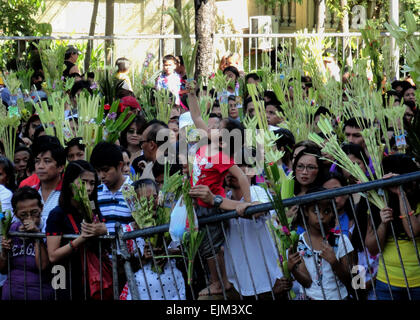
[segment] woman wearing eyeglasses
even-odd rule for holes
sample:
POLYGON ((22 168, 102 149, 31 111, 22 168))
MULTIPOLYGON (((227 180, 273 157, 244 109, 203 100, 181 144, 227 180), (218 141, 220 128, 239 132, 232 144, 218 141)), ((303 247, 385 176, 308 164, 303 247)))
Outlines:
MULTIPOLYGON (((295 183, 294 188, 295 196, 303 196, 311 187, 322 186, 323 180, 323 164, 320 159, 321 155, 320 149, 316 146, 311 146, 309 145, 297 153, 293 160, 293 166, 292 166, 295 183)), ((288 217, 296 217, 298 225, 301 217, 298 211, 298 206, 295 205, 289 209, 286 213, 288 217)), ((298 233, 304 232, 303 231, 302 227, 298 228, 298 233)))
POLYGON ((130 160, 130 165, 133 161, 133 160, 140 156, 142 151, 140 143, 141 139, 141 135, 143 131, 144 126, 146 122, 142 116, 137 116, 132 122, 125 130, 121 132, 120 139, 120 144, 129 151, 131 155, 130 160))
MULTIPOLYGON (((7 279, 4 284, 2 292, 2 300, 53 300, 53 291, 51 285, 51 272, 48 272, 49 261, 46 246, 43 240, 38 241, 26 237, 25 242, 19 237, 12 237, 8 239, 2 237, 2 252, 0 256, 0 268, 2 272, 8 274, 7 268, 9 263, 10 271, 7 279)), ((25 232, 32 233, 41 232, 41 213, 43 207, 39 193, 35 189, 28 187, 22 187, 15 192, 11 200, 14 213, 18 220, 10 226, 10 232, 25 232)))
POLYGON ((323 181, 322 182, 323 165, 320 159, 321 155, 319 148, 308 147, 298 153, 293 163, 293 170, 295 177, 295 195, 298 196, 304 195, 311 187, 317 186, 321 186, 323 181))

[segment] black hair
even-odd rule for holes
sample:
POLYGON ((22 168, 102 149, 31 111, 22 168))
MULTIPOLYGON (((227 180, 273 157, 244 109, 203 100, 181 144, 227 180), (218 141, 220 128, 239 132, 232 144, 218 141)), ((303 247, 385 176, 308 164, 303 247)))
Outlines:
POLYGON ((157 135, 160 130, 164 129, 168 129, 168 128, 167 124, 162 121, 155 119, 154 119, 147 123, 143 132, 150 127, 152 127, 151 128, 146 138, 148 141, 152 141, 156 143, 159 146, 163 145, 167 140, 169 137, 169 133, 164 137, 163 141, 157 141, 157 135))
MULTIPOLYGON (((33 140, 35 141, 36 139, 40 137, 42 132, 45 132, 45 130, 42 124, 39 124, 41 125, 37 126, 34 132, 33 140)), ((56 130, 54 125, 54 127, 54 133, 56 130)))
POLYGON ((365 127, 370 127, 370 125, 371 125, 369 120, 362 118, 357 118, 354 117, 347 119, 344 123, 343 129, 344 131, 347 126, 350 127, 361 129, 360 125, 358 124, 360 123, 365 127))
POLYGON ((31 85, 33 84, 32 79, 36 79, 40 77, 42 78, 42 82, 43 80, 44 82, 45 78, 44 74, 40 71, 34 71, 31 76, 31 85))
POLYGON ((308 147, 314 148, 318 148, 319 150, 319 146, 316 143, 311 140, 302 140, 294 145, 292 152, 292 158, 296 149, 300 147, 304 147, 306 149, 308 147))
POLYGON ((403 88, 406 86, 406 82, 408 85, 409 83, 408 81, 394 80, 391 84, 392 89, 394 90, 398 89, 396 88, 400 86, 403 88))
POLYGON ((266 90, 265 92, 264 90, 264 98, 268 98, 268 102, 272 103, 271 104, 275 103, 280 104, 280 103, 277 98, 277 97, 273 91, 266 90))
POLYGON ((160 161, 155 161, 153 165, 152 170, 153 175, 155 178, 159 176, 160 175, 164 174, 164 170, 165 166, 162 164, 158 162, 160 161))
POLYGON ((180 94, 180 104, 181 104, 186 108, 189 110, 188 98, 188 94, 184 93, 186 94, 180 94))
POLYGON ((312 87, 312 78, 308 76, 301 76, 301 83, 305 85, 306 88, 308 88, 312 87))
MULTIPOLYGON (((404 174, 418 171, 419 169, 413 159, 409 155, 396 153, 383 158, 382 165, 385 174, 389 173, 404 174)), ((388 206, 393 209, 394 221, 394 225, 396 234, 399 239, 408 239, 403 227, 402 220, 399 216, 404 216, 404 212, 400 212, 400 208, 398 196, 388 191, 388 206)), ((403 189, 406 194, 408 202, 413 209, 417 208, 418 201, 418 197, 420 193, 420 185, 418 181, 403 184, 403 189)))
POLYGON ((217 114, 212 112, 212 113, 209 114, 209 118, 219 118, 217 119, 222 120, 222 117, 221 116, 217 114))
POLYGON ((213 102, 213 106, 212 104, 211 109, 212 110, 215 108, 221 108, 220 103, 217 99, 213 102))
MULTIPOLYGON (((328 226, 324 227, 325 235, 326 235, 328 239, 327 240, 329 244, 333 247, 336 246, 335 236, 339 236, 331 232, 331 228, 332 230, 335 226, 336 222, 336 217, 334 213, 332 213, 332 218, 328 226)), ((316 193, 319 192, 325 191, 329 190, 321 186, 315 186, 310 188, 309 188, 306 194, 316 193)), ((315 202, 308 203, 303 205, 302 211, 305 212, 307 208, 318 203, 318 201, 313 201, 315 202)), ((320 201, 326 202, 332 207, 331 201, 329 200, 322 200, 320 201)), ((302 222, 300 213, 298 213, 298 217, 300 218, 300 222, 302 222)), ((304 213, 305 221, 307 221, 307 217, 304 213)), ((303 222, 302 225, 304 225, 303 222)))
POLYGON ((228 101, 232 101, 236 102, 236 96, 232 95, 229 95, 228 97, 228 101))
POLYGON ((145 119, 141 116, 140 115, 136 115, 136 116, 128 126, 121 132, 119 142, 120 140, 120 144, 126 148, 128 147, 127 136, 128 131, 129 131, 132 124, 135 123, 136 125, 137 130, 142 134, 144 130, 147 123, 145 119))
POLYGON ((11 191, 14 192, 16 188, 15 175, 15 169, 13 164, 11 160, 5 157, 1 156, 0 157, 0 165, 5 173, 7 178, 6 182, 5 187, 11 191))
MULTIPOLYGON (((323 184, 324 184, 330 180, 334 179, 338 181, 342 187, 344 187, 348 185, 348 183, 345 178, 341 173, 337 172, 329 172, 325 179, 324 180, 323 184)), ((350 197, 348 198, 344 206, 344 211, 347 215, 349 218, 349 220, 354 220, 354 215, 352 207, 350 201, 350 197)), ((349 195, 349 197, 353 196, 349 195)))
POLYGON ((178 62, 177 58, 173 55, 165 55, 163 58, 163 63, 164 63, 171 60, 176 64, 178 64, 178 62))
POLYGON ((403 105, 408 106, 410 108, 412 112, 416 113, 417 111, 416 107, 416 103, 413 101, 405 101, 403 105))
POLYGON ((238 69, 236 67, 232 66, 230 66, 226 67, 223 71, 223 75, 224 74, 229 71, 235 74, 236 78, 237 81, 240 75, 239 76, 239 72, 238 69))
POLYGON ((250 73, 246 75, 245 79, 245 83, 247 83, 249 79, 252 79, 256 81, 260 81, 261 80, 257 73, 250 73))
POLYGON ((295 139, 293 133, 287 129, 283 128, 281 128, 274 131, 274 134, 276 134, 280 136, 276 141, 276 146, 279 151, 283 148, 284 154, 283 158, 282 158, 284 163, 286 164, 290 161, 292 161, 292 153, 295 143, 295 139))
MULTIPOLYGON (((308 190, 309 189, 313 187, 321 186, 323 183, 323 163, 321 159, 321 152, 319 148, 315 148, 308 146, 297 154, 294 162, 293 163, 293 172, 296 173, 296 169, 299 159, 305 155, 311 155, 315 157, 318 167, 318 172, 316 177, 314 181, 311 185, 308 186, 308 190)), ((295 194, 296 194, 300 193, 301 189, 300 183, 296 180, 296 174, 294 178, 295 182, 295 194)))
POLYGON ((367 167, 369 164, 369 158, 362 147, 359 145, 351 143, 343 143, 341 147, 345 154, 348 155, 353 155, 357 158, 360 159, 367 167))
POLYGON ((97 144, 94 148, 91 155, 90 162, 96 169, 106 166, 117 168, 123 160, 121 149, 116 145, 112 143, 106 142, 103 141, 97 144))
MULTIPOLYGON (((231 133, 239 132, 241 145, 243 146, 245 142, 244 137, 245 128, 244 127, 241 122, 238 121, 233 119, 228 118, 222 120, 224 123, 223 129, 228 131, 229 135, 229 143, 228 147, 224 147, 223 150, 226 154, 231 156, 232 157, 233 157, 235 150, 235 145, 237 148, 239 140, 238 142, 237 138, 238 138, 236 134, 231 135, 231 133)), ((223 140, 221 136, 220 139, 222 139, 223 140)))
POLYGON ((36 121, 40 121, 39 115, 35 114, 31 116, 25 126, 25 131, 24 129, 23 137, 25 137, 29 138, 29 130, 31 123, 36 121))
MULTIPOLYGON (((15 155, 19 152, 27 152, 29 155, 26 168, 30 173, 35 171, 35 164, 33 154, 31 149, 23 145, 19 145, 21 146, 16 147, 15 151, 15 155)), ((26 172, 25 175, 21 177, 17 177, 16 181, 16 185, 19 186, 20 182, 27 178, 26 172)))
POLYGON ((86 89, 91 96, 93 93, 91 88, 90 87, 91 85, 89 81, 85 80, 81 80, 76 82, 75 82, 70 92, 70 97, 73 98, 74 98, 79 90, 81 90, 86 89))
POLYGON ((382 97, 383 99, 383 106, 386 107, 387 107, 389 103, 392 96, 394 96, 394 102, 401 102, 402 96, 401 94, 394 90, 390 90, 385 93, 384 93, 382 97))
POLYGON ((31 149, 24 145, 19 145, 21 146, 17 146, 15 149, 15 153, 14 151, 15 155, 16 153, 24 151, 29 153, 30 157, 32 156, 32 152, 31 149))
MULTIPOLYGON (((239 166, 245 166, 249 168, 251 168, 255 167, 256 162, 257 158, 257 152, 255 148, 253 147, 244 147, 239 150, 239 151, 235 153, 234 158, 235 163, 239 166)), ((256 176, 253 176, 251 180, 251 185, 256 185, 256 176)))
POLYGON ((64 166, 66 162, 66 157, 64 149, 61 145, 57 137, 45 135, 46 136, 40 136, 35 139, 32 145, 32 152, 35 159, 39 154, 44 153, 50 151, 52 158, 57 162, 57 166, 64 166))
POLYGON ((116 67, 118 67, 118 71, 124 72, 128 70, 130 66, 131 63, 130 60, 124 57, 120 58, 118 58, 116 62, 116 67))
POLYGON ((82 138, 80 137, 77 137, 73 138, 66 143, 65 151, 65 155, 67 159, 68 153, 71 147, 77 146, 80 150, 85 151, 85 149, 86 145, 82 143, 82 138))
MULTIPOLYGON (((380 213, 380 209, 373 205, 368 206, 368 200, 362 198, 356 208, 356 215, 361 233, 361 235, 359 237, 354 236, 352 238, 352 244, 357 251, 363 251, 363 247, 360 238, 361 236, 364 241, 366 235, 368 222, 372 216, 372 218, 376 229, 378 228, 381 222, 380 213)), ((394 154, 383 158, 382 167, 383 165, 384 174, 391 172, 401 174, 419 171, 417 166, 410 156, 403 154, 394 154)), ((389 191, 387 201, 389 207, 393 210, 393 225, 397 238, 401 240, 409 240, 402 223, 402 219, 399 218, 400 215, 405 215, 400 211, 399 200, 397 196, 389 191)), ((405 192, 409 203, 412 208, 416 208, 418 201, 418 195, 420 192, 419 183, 416 181, 402 185, 405 192)))
POLYGON ((282 113, 284 112, 282 108, 280 103, 276 100, 277 101, 272 100, 268 102, 266 102, 264 103, 265 109, 270 105, 274 106, 277 110, 277 111, 282 113))
POLYGON ((316 112, 315 111, 314 118, 316 118, 318 116, 322 115, 326 115, 331 116, 331 112, 325 107, 322 106, 318 107, 318 108, 316 112))
POLYGON ((184 60, 182 55, 178 55, 180 56, 176 56, 178 63, 182 66, 184 66, 184 60))
POLYGON ((248 107, 248 104, 253 102, 252 97, 247 97, 249 98, 246 98, 243 104, 244 114, 245 115, 246 115, 248 107))
POLYGON ((141 188, 149 186, 153 186, 155 189, 157 193, 158 189, 156 182, 152 179, 148 178, 143 178, 145 179, 140 179, 132 183, 132 187, 133 186, 135 190, 137 190, 141 188))
POLYGON ((413 86, 410 82, 406 81, 403 81, 402 86, 401 96, 403 96, 405 92, 406 91, 410 89, 412 89, 416 90, 416 86, 413 86))
POLYGON ((11 200, 11 204, 14 212, 15 214, 17 211, 17 206, 18 202, 24 201, 27 200, 34 200, 34 199, 38 201, 38 207, 43 208, 42 200, 40 195, 38 191, 35 189, 28 186, 24 186, 24 187, 18 189, 14 192, 11 200))
POLYGON ((58 203, 61 208, 65 211, 74 214, 78 215, 80 214, 77 209, 72 205, 71 201, 74 197, 72 186, 72 184, 79 176, 85 172, 90 172, 94 174, 95 180, 95 186, 89 200, 94 202, 95 205, 93 211, 94 213, 99 214, 99 207, 97 199, 97 187, 99 184, 99 180, 97 174, 95 170, 91 164, 84 160, 77 160, 69 163, 66 168, 63 178, 61 191, 58 203))

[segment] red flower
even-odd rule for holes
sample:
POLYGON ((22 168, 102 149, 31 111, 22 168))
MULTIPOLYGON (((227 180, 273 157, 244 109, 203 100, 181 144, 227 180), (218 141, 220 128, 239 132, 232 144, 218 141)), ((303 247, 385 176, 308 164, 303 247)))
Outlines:
POLYGON ((274 165, 274 162, 271 162, 267 165, 272 166, 274 165))
POLYGON ((107 110, 105 111, 110 110, 111 106, 109 104, 105 104, 104 106, 104 110, 107 110))

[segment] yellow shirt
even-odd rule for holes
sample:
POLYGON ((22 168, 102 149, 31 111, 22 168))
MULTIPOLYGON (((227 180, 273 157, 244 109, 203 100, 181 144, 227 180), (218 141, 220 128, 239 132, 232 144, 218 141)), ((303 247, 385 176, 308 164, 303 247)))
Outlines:
MULTIPOLYGON (((407 279, 410 288, 420 287, 420 266, 417 257, 415 248, 412 240, 398 240, 399 247, 407 279)), ((406 285, 398 253, 393 237, 392 236, 387 239, 385 245, 385 249, 383 252, 383 256, 388 274, 390 285, 398 287, 406 287, 406 285)), ((386 274, 383 265, 381 257, 379 260, 380 261, 377 275, 377 279, 387 284, 386 274)), ((416 237, 417 248, 420 250, 420 237, 416 237)), ((417 207, 416 214, 420 211, 420 203, 417 207)))

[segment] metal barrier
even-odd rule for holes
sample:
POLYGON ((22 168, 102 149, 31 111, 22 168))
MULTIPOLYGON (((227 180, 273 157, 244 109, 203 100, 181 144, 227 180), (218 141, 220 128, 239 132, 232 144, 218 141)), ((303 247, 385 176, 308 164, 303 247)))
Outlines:
MULTIPOLYGON (((42 252, 40 244, 47 236, 43 233, 10 232, 9 236, 12 242, 17 238, 22 240, 22 246, 17 245, 7 252, 7 278, 4 283, 3 290, 3 295, 9 300, 91 300, 89 285, 88 281, 89 271, 87 263, 87 243, 92 244, 92 242, 86 242, 82 249, 75 251, 68 257, 63 259, 63 263, 51 264, 44 270, 42 270, 42 252), (75 266, 73 259, 82 265, 75 266), (35 257, 31 264, 30 258, 30 256, 35 257), (38 255, 38 262, 34 259, 38 255), (20 251, 15 253, 15 249, 20 251), (40 282, 37 286, 35 282, 40 282), (39 289, 39 295, 36 293, 39 289), (37 262, 40 267, 36 266, 37 262), (34 248, 38 248, 37 252, 34 248)), ((103 277, 103 258, 110 258, 112 265, 112 287, 114 301, 119 299, 116 240, 115 236, 101 236, 91 240, 96 242, 97 248, 93 249, 90 244, 88 249, 97 255, 99 262, 99 294, 97 294, 96 299, 100 300, 107 299, 104 295, 103 277), (107 247, 111 249, 107 257, 107 247)), ((63 235, 61 239, 76 239, 79 235, 72 235, 63 235)))
MULTIPOLYGON (((134 300, 171 300, 182 300, 209 299, 198 295, 198 290, 207 287, 212 280, 206 260, 199 251, 194 262, 193 281, 188 286, 187 279, 188 257, 182 243, 172 245, 161 235, 169 230, 169 224, 145 229, 126 232, 117 224, 118 235, 98 237, 98 249, 99 265, 102 266, 102 255, 105 251, 105 242, 110 241, 113 281, 113 299, 130 298, 134 300), (125 277, 118 277, 122 270, 119 262, 123 262, 123 266, 125 277), (117 246, 121 257, 121 261, 117 261, 117 246), (161 245, 152 244, 157 238, 161 245), (131 241, 131 248, 126 244, 131 241)), ((230 300, 263 299, 286 299, 287 295, 279 290, 278 283, 281 257, 279 243, 264 221, 264 216, 255 218, 255 214, 272 210, 271 202, 248 207, 244 215, 247 219, 239 217, 235 211, 225 212, 217 215, 199 219, 199 228, 209 236, 211 232, 209 226, 219 223, 224 242, 221 252, 224 260, 214 259, 217 279, 222 279, 226 269, 225 261, 230 265, 228 280, 237 284, 234 289, 225 288, 225 283, 221 284, 221 293, 210 298, 230 300), (261 292, 262 282, 270 286, 261 292), (257 274, 252 271, 257 268, 261 271, 257 274), (226 228, 226 223, 230 224, 230 229, 226 228)), ((60 268, 60 264, 52 265, 45 270, 37 269, 27 261, 29 255, 37 256, 42 267, 42 254, 39 244, 46 236, 42 233, 9 232, 10 237, 22 238, 22 246, 14 249, 24 250, 24 254, 15 254, 23 259, 15 269, 11 264, 13 252, 8 251, 6 288, 9 299, 27 300, 31 299, 38 300, 38 294, 33 292, 39 291, 39 300, 61 300, 63 289, 70 290, 67 299, 74 300, 79 299, 90 300, 87 281, 86 248, 82 252, 85 262, 79 275, 73 271, 75 267, 69 259, 63 267, 69 278, 64 280, 69 287, 62 288, 58 282, 53 280, 60 268), (13 283, 16 270, 20 273, 19 284, 13 283), (83 292, 73 292, 73 287, 79 287, 83 292), (38 256, 34 250, 38 247, 38 256)), ((405 195, 402 185, 420 180, 420 171, 383 180, 379 180, 330 190, 283 200, 284 207, 300 206, 299 214, 302 219, 304 230, 308 230, 302 205, 316 203, 315 210, 318 220, 322 220, 318 202, 325 200, 331 201, 335 218, 339 221, 338 227, 342 244, 343 256, 349 258, 346 273, 352 281, 362 274, 354 270, 354 255, 347 255, 351 251, 342 231, 344 227, 340 222, 338 210, 334 199, 340 196, 361 193, 393 186, 399 186, 400 194, 405 195)), ((405 262, 407 257, 402 254, 400 246, 404 243, 405 248, 412 242, 411 268, 417 268, 420 275, 419 236, 415 236, 406 198, 402 196, 401 215, 408 223, 407 240, 399 240, 395 230, 395 225, 391 221, 387 240, 395 245, 397 260, 401 268, 405 287, 400 288, 398 295, 404 295, 408 301, 419 298, 412 293, 420 288, 410 288, 405 262)), ((395 300, 395 288, 391 286, 386 262, 383 255, 385 248, 381 243, 374 220, 378 218, 378 212, 371 207, 367 199, 362 198, 358 204, 365 203, 368 213, 362 217, 356 214, 356 205, 350 195, 349 199, 354 219, 354 229, 351 239, 357 238, 361 241, 362 249, 358 252, 359 258, 364 258, 370 280, 375 277, 363 235, 363 226, 367 227, 360 218, 371 223, 379 253, 379 260, 383 266, 390 298, 395 300)), ((316 271, 317 279, 312 276, 312 281, 318 281, 322 294, 322 299, 340 299, 349 298, 357 300, 365 299, 363 291, 345 284, 334 274, 333 285, 329 284, 326 289, 321 277, 324 270, 313 253, 312 258, 316 271)), ((210 236, 211 255, 215 257, 217 249, 210 236)), ((102 267, 100 267, 100 299, 104 298, 102 292, 102 267)), ((371 295, 376 298, 378 292, 372 281, 371 295)), ((326 239, 328 230, 324 230, 320 221, 322 238, 326 239)), ((63 235, 63 239, 75 239, 79 235, 63 235)), ((313 248, 311 235, 308 231, 309 248, 313 248)), ((306 294, 306 289, 302 287, 300 293, 306 294)))
MULTIPOLYGON (((184 272, 183 284, 190 289, 186 294, 187 299, 198 299, 196 290, 209 285, 209 277, 203 257, 198 253, 195 261, 194 280, 188 287, 185 275, 188 262, 188 258, 181 243, 176 258, 170 258, 167 241, 163 238, 161 251, 165 252, 165 257, 157 257, 149 237, 169 231, 169 224, 155 227, 123 233, 120 227, 118 235, 122 256, 125 261, 125 269, 131 298, 136 300, 141 298, 166 299, 163 287, 173 284, 177 289, 179 285, 173 273, 184 272), (159 259, 165 259, 168 265, 164 273, 150 273, 152 266, 156 268, 159 259), (152 286, 149 282, 157 280, 160 288, 155 290, 159 298, 147 289, 152 286), (142 251, 146 242, 151 249, 149 261, 145 260, 142 251), (140 267, 137 273, 133 271, 130 261, 137 260, 140 267), (130 254, 127 245, 127 241, 133 240, 133 249, 130 254), (204 278, 199 278, 200 267, 204 273, 204 278), (138 287, 139 283, 144 291, 140 293, 138 287), (173 263, 170 259, 178 259, 177 263, 173 263)), ((240 244, 229 241, 229 236, 223 222, 229 221, 231 227, 246 220, 239 217, 235 211, 227 212, 212 216, 199 219, 200 229, 209 234, 209 225, 216 223, 221 225, 224 239, 224 245, 223 250, 225 258, 233 262, 231 275, 237 284, 236 290, 226 290, 222 283, 221 294, 212 297, 218 299, 247 299, 252 295, 256 299, 265 299, 269 297, 276 299, 281 298, 273 279, 273 264, 277 265, 281 258, 278 242, 275 238, 274 234, 270 233, 272 245, 276 250, 275 262, 272 257, 267 256, 267 242, 263 243, 265 232, 269 232, 265 225, 261 225, 253 215, 273 209, 271 203, 264 203, 247 208, 245 216, 250 218, 248 227, 254 225, 255 236, 253 248, 258 247, 261 252, 261 261, 251 261, 248 250, 251 243, 243 240, 246 235, 240 228, 237 237, 240 244), (266 281, 261 274, 253 274, 252 269, 256 263, 260 263, 272 288, 263 293, 256 288, 261 284, 255 281, 266 281), (243 272, 248 272, 248 281, 252 284, 253 292, 242 292, 241 287, 244 278, 243 272), (234 257, 239 255, 244 255, 244 265, 235 265, 234 257), (233 251, 232 244, 236 244, 234 250, 241 248, 243 252, 233 251), (243 279, 238 282, 239 275, 243 279)), ((420 171, 402 175, 396 177, 309 194, 284 200, 284 207, 300 206, 299 212, 306 232, 308 228, 304 215, 303 205, 316 202, 315 208, 323 239, 327 239, 327 231, 323 227, 318 206, 319 201, 330 200, 333 209, 335 218, 340 221, 334 198, 348 194, 354 218, 354 230, 351 238, 357 237, 361 241, 362 249, 358 253, 359 257, 366 259, 367 275, 373 280, 375 276, 363 235, 362 222, 371 223, 379 251, 380 262, 383 266, 391 299, 395 299, 387 270, 387 265, 382 254, 384 249, 380 242, 374 220, 378 218, 379 212, 372 209, 367 199, 362 197, 359 204, 366 202, 367 214, 363 216, 366 221, 361 221, 356 212, 356 206, 351 195, 379 189, 379 193, 383 194, 383 188, 399 185, 401 194, 405 195, 402 185, 411 182, 420 180, 420 171)), ((315 254, 312 255, 322 293, 323 299, 340 299, 349 298, 357 300, 365 299, 359 295, 365 293, 354 287, 353 283, 356 276, 362 277, 360 272, 354 270, 354 251, 350 256, 351 251, 342 231, 343 227, 339 221, 338 226, 345 256, 349 259, 347 264, 352 286, 345 282, 345 291, 339 278, 334 273, 334 285, 336 290, 331 289, 325 290, 321 277, 323 269, 316 260, 315 254), (346 296, 342 295, 347 292, 346 296)), ((401 242, 395 232, 394 222, 390 222, 390 231, 387 236, 395 245, 406 285, 402 294, 406 294, 408 300, 412 300, 412 289, 409 285, 400 248, 401 242)), ((417 242, 420 237, 415 235, 408 210, 407 197, 403 196, 405 210, 401 210, 401 215, 408 219, 409 226, 408 241, 412 242, 417 259, 420 275, 420 261, 417 242)), ((215 258, 218 279, 222 279, 223 267, 215 258)), ((375 284, 371 281, 372 287, 371 295, 376 299, 377 295, 375 284)), ((308 231, 309 248, 313 248, 311 236, 308 231)), ((211 248, 214 256, 215 248, 211 242, 211 248)), ((306 294, 305 287, 302 292, 306 294)))

